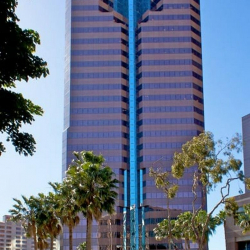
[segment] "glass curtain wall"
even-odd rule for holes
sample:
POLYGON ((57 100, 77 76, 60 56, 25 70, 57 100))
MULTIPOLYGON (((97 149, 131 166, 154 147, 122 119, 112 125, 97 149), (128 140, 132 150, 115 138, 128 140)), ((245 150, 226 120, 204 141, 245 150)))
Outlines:
MULTIPOLYGON (((107 163, 114 171, 120 182, 118 188, 119 195, 116 205, 116 214, 112 216, 106 215, 93 226, 93 250, 119 249, 165 249, 169 247, 167 241, 157 242, 154 237, 153 230, 157 223, 167 217, 167 200, 163 192, 155 188, 154 180, 149 175, 149 167, 160 168, 164 171, 170 171, 173 153, 181 149, 183 143, 204 130, 204 116, 202 74, 201 32, 200 23, 200 5, 198 0, 93 0, 89 1, 67 0, 66 22, 65 107, 65 122, 63 137, 63 173, 71 162, 73 151, 90 150, 103 155, 107 163)), ((180 212, 191 210, 192 194, 192 178, 194 169, 190 169, 179 183, 180 187, 177 197, 169 202, 171 217, 175 218, 180 212)), ((84 241, 86 236, 86 222, 83 217, 80 224, 74 231, 74 246, 84 241)), ((206 206, 205 195, 200 188, 196 206, 206 206)), ((68 250, 68 232, 65 228, 63 240, 63 249, 68 250)), ((184 248, 181 241, 175 242, 179 249, 184 248)), ((192 250, 196 247, 193 243, 192 250)))

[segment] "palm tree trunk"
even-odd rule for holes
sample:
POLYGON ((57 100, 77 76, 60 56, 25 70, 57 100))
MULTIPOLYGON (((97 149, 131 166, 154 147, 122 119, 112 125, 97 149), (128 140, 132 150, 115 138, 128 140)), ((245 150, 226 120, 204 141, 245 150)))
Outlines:
POLYGON ((92 241, 91 243, 92 237, 92 223, 93 219, 92 218, 92 214, 90 213, 88 213, 86 217, 87 217, 87 230, 85 231, 87 231, 86 235, 87 233, 86 244, 86 250, 91 250, 92 241))
POLYGON ((168 249, 171 250, 171 240, 172 239, 168 238, 168 249))
POLYGON ((35 224, 32 224, 32 229, 34 244, 34 250, 38 250, 37 239, 36 227, 35 224))
POLYGON ((202 245, 200 238, 197 242, 198 244, 198 250, 203 250, 203 243, 202 245))
POLYGON ((54 239, 53 235, 50 239, 50 250, 53 250, 53 243, 54 239))
POLYGON ((69 226, 69 250, 73 250, 73 237, 72 239, 73 232, 73 228, 71 224, 69 226))
POLYGON ((190 250, 190 240, 189 239, 185 239, 185 248, 186 250, 190 250))

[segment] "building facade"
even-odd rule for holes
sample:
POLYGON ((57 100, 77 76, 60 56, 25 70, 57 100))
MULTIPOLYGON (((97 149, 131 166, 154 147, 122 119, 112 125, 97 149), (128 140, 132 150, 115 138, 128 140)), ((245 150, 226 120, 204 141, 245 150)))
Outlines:
MULTIPOLYGON (((32 238, 27 238, 26 235, 25 231, 21 224, 22 223, 17 223, 10 221, 11 217, 10 215, 4 215, 2 223, 0 220, 0 250, 34 250, 34 243, 32 238)), ((60 248, 60 243, 59 239, 55 239, 53 245, 53 249, 55 250, 59 250, 60 248)))
POLYGON ((34 249, 34 245, 31 239, 26 238, 25 235, 24 229, 22 228, 21 223, 16 223, 9 221, 10 217, 11 216, 5 215, 2 222, 0 222, 0 250, 15 250, 19 249, 28 250, 34 249))
MULTIPOLYGON (((243 144, 243 148, 244 166, 244 170, 245 176, 249 178, 250 176, 250 114, 246 115, 247 116, 242 117, 242 126, 243 144)), ((246 187, 246 193, 249 193, 250 195, 250 189, 249 191, 246 187)))
MULTIPOLYGON (((173 153, 181 148, 182 144, 204 130, 204 125, 200 15, 200 4, 198 0, 66 0, 66 55, 64 129, 63 138, 63 175, 72 159, 72 151, 90 150, 102 154, 120 182, 118 189, 119 196, 116 205, 116 216, 105 218, 93 227, 93 249, 121 248, 126 249, 166 249, 168 242, 158 242, 154 240, 153 229, 158 222, 166 217, 167 200, 163 193, 155 187, 154 181, 149 175, 150 167, 161 167, 163 171, 170 170, 173 153)), ((193 197, 191 192, 193 170, 191 168, 179 183, 180 189, 176 198, 169 204, 174 217, 180 212, 190 210, 193 197)), ((85 223, 83 219, 74 234, 76 247, 86 236, 85 223)), ((68 246, 68 232, 65 230, 63 244, 65 250, 68 246)), ((203 195, 201 190, 198 194, 197 206, 201 205, 203 195)), ((183 247, 181 242, 177 242, 179 248, 183 247)))
MULTIPOLYGON (((225 231, 226 249, 229 250, 250 250, 250 232, 245 233, 247 234, 242 234, 242 229, 235 225, 234 220, 234 218, 229 217, 226 219, 225 226, 225 231)), ((247 178, 249 178, 250 176, 250 120, 250 114, 247 115, 243 117, 242 118, 242 124, 243 146, 243 153, 244 173, 247 178)), ((239 206, 239 212, 243 212, 243 205, 245 204, 249 204, 250 202, 250 192, 246 187, 245 192, 245 194, 235 196, 235 200, 236 200, 239 206)))
MULTIPOLYGON (((231 217, 227 217, 225 223, 224 222, 225 232, 226 250, 250 250, 250 234, 248 231, 246 234, 242 234, 242 230, 239 226, 235 225, 234 219, 231 215, 231 217)), ((250 202, 250 198, 249 193, 246 193, 241 195, 235 196, 235 199, 238 204, 240 212, 241 211, 243 211, 243 205, 245 204, 249 204, 250 202)))

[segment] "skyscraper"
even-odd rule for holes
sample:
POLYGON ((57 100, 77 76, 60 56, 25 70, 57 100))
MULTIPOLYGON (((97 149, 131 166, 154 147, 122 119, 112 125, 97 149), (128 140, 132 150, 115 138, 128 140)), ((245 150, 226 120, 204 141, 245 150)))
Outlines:
MULTIPOLYGON (((149 175, 149 168, 162 166, 162 170, 170 170, 173 153, 181 148, 182 144, 194 136, 199 134, 204 128, 200 15, 200 0, 66 0, 66 59, 65 82, 65 113, 63 143, 63 173, 72 160, 72 151, 90 150, 105 157, 107 164, 112 167, 120 182, 115 218, 111 217, 112 227, 112 238, 102 227, 108 227, 108 219, 101 221, 100 226, 94 225, 94 249, 108 249, 109 246, 136 249, 142 248, 163 249, 167 247, 167 242, 156 242, 153 236, 153 229, 158 221, 166 217, 166 196, 154 186, 154 181, 149 175)), ((175 199, 169 204, 174 215, 191 209, 192 193, 192 168, 179 183, 180 191, 175 199)), ((78 228, 75 233, 79 240, 85 237, 85 232, 78 228)), ((201 205, 203 194, 199 191, 198 198, 201 205)), ((65 233, 64 247, 67 245, 67 233, 65 233)))
MULTIPOLYGON (((242 127, 243 141, 244 165, 244 172, 247 178, 248 177, 249 179, 250 175, 250 114, 246 115, 247 116, 242 117, 242 127)), ((246 189, 246 193, 250 193, 250 190, 246 189)))

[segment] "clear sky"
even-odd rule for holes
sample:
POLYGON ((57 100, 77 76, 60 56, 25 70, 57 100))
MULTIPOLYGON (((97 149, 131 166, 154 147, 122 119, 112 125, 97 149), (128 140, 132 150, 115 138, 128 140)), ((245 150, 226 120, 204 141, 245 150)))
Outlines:
MULTIPOLYGON (((41 45, 37 47, 37 54, 47 61, 51 73, 47 78, 25 83, 18 83, 18 88, 25 96, 43 107, 45 113, 43 117, 37 117, 33 125, 24 128, 35 136, 37 143, 37 153, 32 157, 20 156, 14 152, 12 145, 8 146, 7 152, 0 157, 0 217, 7 213, 13 204, 12 198, 20 198, 22 194, 28 196, 49 191, 48 181, 61 181, 61 166, 63 110, 64 66, 64 23, 65 5, 64 0, 19 0, 17 14, 21 20, 20 25, 24 28, 31 28, 39 32, 41 39, 41 45)), ((241 117, 250 113, 250 17, 249 13, 250 5, 250 0, 201 0, 202 35, 203 51, 203 65, 205 112, 205 122, 206 130, 212 131, 217 139, 231 136, 236 132, 241 132, 241 117)), ((223 227, 220 227, 210 241, 210 250, 225 250, 223 227)), ((209 204, 216 200, 217 195, 209 195, 208 200, 209 204)), ((232 190, 237 194, 238 184, 232 190)))

